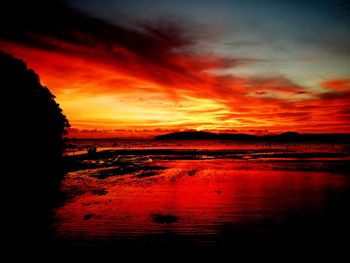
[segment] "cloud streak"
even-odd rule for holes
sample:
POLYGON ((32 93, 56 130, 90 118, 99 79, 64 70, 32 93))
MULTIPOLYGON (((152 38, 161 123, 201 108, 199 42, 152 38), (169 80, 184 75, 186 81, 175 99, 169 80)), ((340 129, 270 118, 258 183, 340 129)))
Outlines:
POLYGON ((320 92, 311 91, 281 75, 266 77, 257 76, 253 77, 234 75, 219 75, 212 72, 216 70, 228 69, 261 62, 259 59, 240 57, 225 57, 214 52, 198 52, 195 47, 200 40, 196 34, 179 23, 165 21, 157 24, 153 23, 137 22, 132 28, 110 23, 90 16, 69 7, 62 1, 55 1, 48 4, 38 1, 27 3, 21 8, 17 7, 18 1, 7 2, 1 12, 0 48, 24 59, 39 73, 44 84, 53 90, 74 127, 87 130, 114 130, 119 127, 124 130, 147 129, 182 129, 223 130, 232 129, 244 131, 255 130, 285 131, 285 130, 342 132, 344 127, 349 128, 349 112, 345 111, 349 106, 349 81, 340 79, 326 81, 320 84, 320 92), (14 21, 15 14, 28 22, 24 24, 14 21), (331 112, 333 119, 328 119, 331 112))

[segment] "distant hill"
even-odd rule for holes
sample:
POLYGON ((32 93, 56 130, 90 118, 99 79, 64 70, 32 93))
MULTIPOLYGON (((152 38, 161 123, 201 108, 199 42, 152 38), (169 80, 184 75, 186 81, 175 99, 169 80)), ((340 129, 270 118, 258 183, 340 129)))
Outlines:
POLYGON ((227 140, 250 141, 255 141, 278 142, 325 142, 350 143, 350 134, 300 134, 296 132, 287 132, 276 135, 271 135, 259 136, 247 134, 240 133, 236 134, 226 133, 217 133, 198 131, 186 131, 182 132, 176 132, 157 136, 153 139, 160 140, 227 140))
POLYGON ((218 139, 217 136, 217 134, 209 132, 197 131, 189 131, 185 132, 176 132, 158 136, 155 137, 155 139, 160 139, 179 140, 184 140, 203 139, 218 139))

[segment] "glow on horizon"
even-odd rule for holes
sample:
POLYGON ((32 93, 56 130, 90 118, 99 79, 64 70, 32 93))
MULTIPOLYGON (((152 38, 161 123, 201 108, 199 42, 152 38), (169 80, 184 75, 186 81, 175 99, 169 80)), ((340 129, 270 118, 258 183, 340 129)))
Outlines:
MULTIPOLYGON (((339 133, 350 132, 350 66, 348 49, 340 42, 347 39, 341 26, 328 21, 320 23, 334 38, 334 43, 318 41, 317 31, 305 22, 315 22, 319 15, 303 13, 297 16, 306 23, 306 30, 298 32, 283 19, 277 24, 278 17, 264 17, 263 12, 257 9, 252 11, 257 21, 264 18, 265 26, 277 25, 271 29, 260 24, 253 26, 249 23, 235 26, 232 34, 229 28, 242 19, 231 5, 228 10, 229 1, 220 1, 217 7, 205 21, 218 28, 215 36, 202 36, 194 29, 186 31, 183 26, 191 21, 186 21, 179 25, 172 23, 158 24, 143 22, 141 29, 120 27, 107 20, 107 24, 86 16, 76 18, 91 23, 101 30, 102 37, 89 29, 73 26, 66 29, 76 41, 40 31, 29 34, 31 42, 0 38, 0 49, 24 60, 40 77, 42 83, 52 91, 72 126, 69 137, 152 137, 156 135, 179 130, 201 130, 217 132, 238 132, 258 134, 292 131, 308 133, 339 133), (299 37, 304 38, 312 32, 313 40, 296 41, 299 37), (221 21, 216 20, 218 14, 225 9, 221 21), (121 33, 126 39, 121 38, 121 33)), ((85 9, 91 13, 103 6, 97 1, 90 1, 93 8, 87 5, 85 9)), ((210 14, 209 2, 197 9, 210 14)), ((156 20, 160 11, 155 9, 150 18, 156 20)), ((190 5, 198 5, 197 1, 190 1, 190 5)), ((235 8, 244 8, 235 2, 235 8)), ((180 5, 178 13, 186 6, 180 5)), ((75 1, 78 7, 84 3, 75 1)), ((288 8, 282 4, 278 8, 288 8)), ((198 12, 196 19, 202 18, 198 12)), ((170 2, 161 7, 174 4, 170 2)))

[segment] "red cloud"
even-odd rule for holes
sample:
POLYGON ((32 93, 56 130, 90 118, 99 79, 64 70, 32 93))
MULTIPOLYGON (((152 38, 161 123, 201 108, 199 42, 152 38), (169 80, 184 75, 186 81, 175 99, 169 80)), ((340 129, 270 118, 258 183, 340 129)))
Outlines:
POLYGON ((334 80, 331 80, 321 83, 321 87, 323 87, 331 90, 344 92, 346 91, 350 91, 350 79, 338 79, 334 80))
POLYGON ((243 63, 259 63, 259 60, 236 57, 224 57, 214 53, 196 52, 195 46, 199 40, 190 31, 175 23, 162 23, 158 25, 141 23, 137 29, 132 29, 110 24, 61 6, 61 16, 45 13, 46 24, 42 23, 37 10, 27 18, 30 23, 19 26, 10 24, 8 29, 0 29, 0 48, 23 59, 39 73, 43 83, 53 90, 74 127, 91 130, 95 128, 102 130, 114 130, 118 127, 131 133, 136 130, 161 128, 160 133, 165 129, 239 130, 299 131, 342 132, 350 129, 349 116, 349 80, 330 80, 321 84, 325 91, 321 93, 310 92, 305 88, 282 76, 267 77, 219 76, 212 71, 240 66, 243 63))

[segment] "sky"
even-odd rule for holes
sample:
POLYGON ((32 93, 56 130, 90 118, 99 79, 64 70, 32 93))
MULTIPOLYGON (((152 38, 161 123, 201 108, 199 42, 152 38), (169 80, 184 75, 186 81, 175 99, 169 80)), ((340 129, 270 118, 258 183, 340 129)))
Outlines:
POLYGON ((263 1, 253 0, 188 0, 184 1, 156 0, 117 0, 25 1, 3 1, 0 10, 0 49, 24 60, 40 77, 41 83, 51 90, 72 125, 68 136, 81 138, 94 137, 148 138, 160 134, 185 130, 201 130, 217 132, 269 134, 291 131, 306 133, 345 133, 350 131, 350 0, 263 1))

